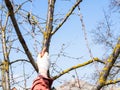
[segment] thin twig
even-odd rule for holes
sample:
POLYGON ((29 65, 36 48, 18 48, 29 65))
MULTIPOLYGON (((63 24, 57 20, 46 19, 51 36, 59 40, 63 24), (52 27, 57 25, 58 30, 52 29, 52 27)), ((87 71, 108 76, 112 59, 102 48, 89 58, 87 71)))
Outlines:
POLYGON ((81 87, 78 74, 76 69, 75 68, 76 77, 77 75, 77 80, 79 88, 81 88, 81 87))
POLYGON ((31 62, 25 59, 20 59, 10 62, 10 64, 13 64, 17 62, 23 62, 24 61, 29 63, 31 62))
POLYGON ((84 37, 86 42, 86 45, 90 55, 90 56, 92 60, 93 56, 91 50, 89 46, 88 38, 87 37, 87 33, 85 28, 85 24, 84 23, 82 14, 80 12, 80 7, 78 5, 78 9, 80 14, 79 13, 81 23, 82 25, 82 29, 84 33, 84 37))
POLYGON ((21 7, 26 3, 30 1, 28 0, 26 1, 25 1, 18 6, 18 8, 13 12, 16 13, 17 13, 19 9, 20 11, 21 7))
POLYGON ((77 1, 72 7, 68 13, 66 15, 61 23, 59 24, 58 25, 55 29, 56 30, 52 31, 52 34, 55 34, 58 30, 66 21, 75 9, 82 1, 83 0, 77 0, 77 1))

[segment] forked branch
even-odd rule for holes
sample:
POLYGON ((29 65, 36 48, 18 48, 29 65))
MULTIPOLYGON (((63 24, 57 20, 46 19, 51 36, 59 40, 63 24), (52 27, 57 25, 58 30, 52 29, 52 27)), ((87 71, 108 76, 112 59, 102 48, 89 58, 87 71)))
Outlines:
POLYGON ((58 25, 52 33, 53 34, 55 34, 58 30, 66 21, 75 9, 80 3, 81 2, 83 1, 81 0, 77 0, 77 1, 72 7, 68 13, 66 15, 61 23, 59 24, 58 25))
POLYGON ((118 42, 115 47, 112 53, 107 60, 104 67, 101 72, 100 75, 97 85, 95 90, 99 90, 104 86, 106 85, 107 79, 109 75, 110 71, 114 65, 114 64, 118 57, 120 53, 120 37, 118 41, 118 42))
POLYGON ((103 62, 97 58, 93 58, 93 59, 88 61, 81 64, 75 65, 77 66, 72 66, 72 67, 62 71, 60 74, 53 77, 54 80, 67 73, 73 70, 87 65, 90 64, 95 61, 102 63, 105 63, 103 62))
POLYGON ((30 50, 29 50, 25 41, 21 33, 17 22, 14 14, 14 10, 12 5, 10 1, 11 0, 5 0, 5 3, 8 9, 9 13, 9 15, 13 24, 14 27, 19 40, 24 50, 27 55, 28 59, 29 57, 30 62, 35 70, 38 72, 38 69, 36 64, 33 58, 31 52, 30 54, 30 50))

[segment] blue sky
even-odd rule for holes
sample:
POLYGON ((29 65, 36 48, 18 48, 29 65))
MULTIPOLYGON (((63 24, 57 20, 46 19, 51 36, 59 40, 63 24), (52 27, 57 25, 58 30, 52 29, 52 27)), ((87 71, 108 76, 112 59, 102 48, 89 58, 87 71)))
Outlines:
MULTIPOLYGON (((53 63, 57 59, 57 63, 56 63, 60 68, 57 67, 55 67, 59 70, 61 68, 61 69, 65 69, 75 65, 86 61, 90 59, 91 59, 89 55, 88 49, 86 47, 86 43, 84 39, 84 34, 82 30, 80 19, 78 15, 76 15, 80 13, 78 11, 76 8, 73 15, 71 15, 67 21, 58 31, 52 38, 51 43, 50 50, 51 62, 53 63), (59 53, 63 44, 64 51, 63 52, 67 55, 73 57, 82 57, 81 59, 77 60, 64 57, 57 58, 57 56, 52 56, 59 53)), ((105 49, 100 45, 95 45, 92 41, 91 32, 96 26, 99 21, 103 20, 104 17, 103 10, 108 11, 109 0, 91 0, 93 1, 87 0, 83 0, 83 1, 80 5, 81 11, 80 11, 83 16, 83 18, 85 25, 90 48, 91 48, 93 56, 101 59, 102 58, 105 51, 105 49)), ((34 13, 35 14, 44 19, 46 19, 47 11, 47 1, 49 0, 34 0, 33 3, 28 3, 23 6, 27 10, 34 13)), ((70 0, 70 2, 62 0, 56 0, 55 13, 55 18, 60 18, 64 17, 67 12, 74 2, 74 0, 70 0)), ((90 65, 83 68, 77 69, 78 74, 79 72, 79 77, 80 79, 83 77, 86 79, 85 77, 87 77, 91 76, 91 73, 95 72, 95 65, 90 65)), ((60 85, 59 81, 62 82, 67 81, 65 80, 70 80, 73 74, 74 76, 75 72, 76 71, 73 71, 63 76, 59 79, 55 81, 53 85, 56 86, 60 85)), ((30 47, 28 48, 32 48, 32 47, 33 43, 31 39, 28 37, 26 37, 27 45, 30 47)), ((21 53, 20 52, 18 56, 16 53, 16 57, 12 56, 12 59, 20 58, 24 58, 27 59, 25 55, 21 53)), ((32 84, 32 80, 37 76, 34 72, 34 76, 33 74, 31 79, 29 79, 28 87, 29 86, 32 84)), ((29 68, 32 69, 32 68, 28 63, 28 66, 26 66, 26 72, 29 68)), ((17 3, 20 3, 24 0, 16 0, 17 3)), ((29 30, 30 27, 26 26, 23 27, 25 27, 29 30)), ((24 28, 21 28, 22 32, 24 32, 24 28)), ((39 45, 38 48, 39 51, 41 46, 41 45, 39 45)), ((15 45, 19 45, 17 41, 15 44, 15 45)), ((40 38, 36 37, 41 40, 41 36, 39 36, 40 38)), ((39 20, 42 22, 44 22, 44 20, 39 20)), ((17 71, 16 74, 18 74, 19 70, 18 71, 16 70, 17 71)), ((14 51, 11 53, 15 53, 14 51)), ((56 26, 55 24, 54 29, 56 26)), ((34 51, 31 49, 32 52, 34 51)), ((43 27, 45 26, 43 25, 42 25, 43 27)), ((34 53, 32 54, 35 55, 34 53)), ((33 57, 36 58, 35 56, 33 57)))

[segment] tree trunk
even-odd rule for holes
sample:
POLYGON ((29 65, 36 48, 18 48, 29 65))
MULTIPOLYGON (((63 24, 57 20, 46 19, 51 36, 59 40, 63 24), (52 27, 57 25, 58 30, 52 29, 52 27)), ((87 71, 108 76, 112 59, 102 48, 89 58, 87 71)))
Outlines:
POLYGON ((3 61, 1 70, 2 82, 2 86, 3 90, 10 90, 10 84, 9 71, 9 66, 8 61, 3 61))
POLYGON ((7 50, 6 39, 5 27, 2 27, 2 47, 4 59, 2 65, 2 86, 3 90, 10 90, 10 84, 9 71, 9 59, 7 50))

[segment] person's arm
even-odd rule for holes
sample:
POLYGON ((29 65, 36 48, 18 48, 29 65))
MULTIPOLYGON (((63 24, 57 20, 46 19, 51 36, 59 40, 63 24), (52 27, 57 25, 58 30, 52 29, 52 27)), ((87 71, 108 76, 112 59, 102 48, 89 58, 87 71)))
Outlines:
POLYGON ((38 54, 37 60, 37 64, 39 72, 40 75, 34 80, 31 90, 50 90, 53 80, 50 78, 48 78, 48 72, 50 64, 49 58, 49 54, 46 52, 46 48, 45 50, 44 48, 40 54, 38 54))

